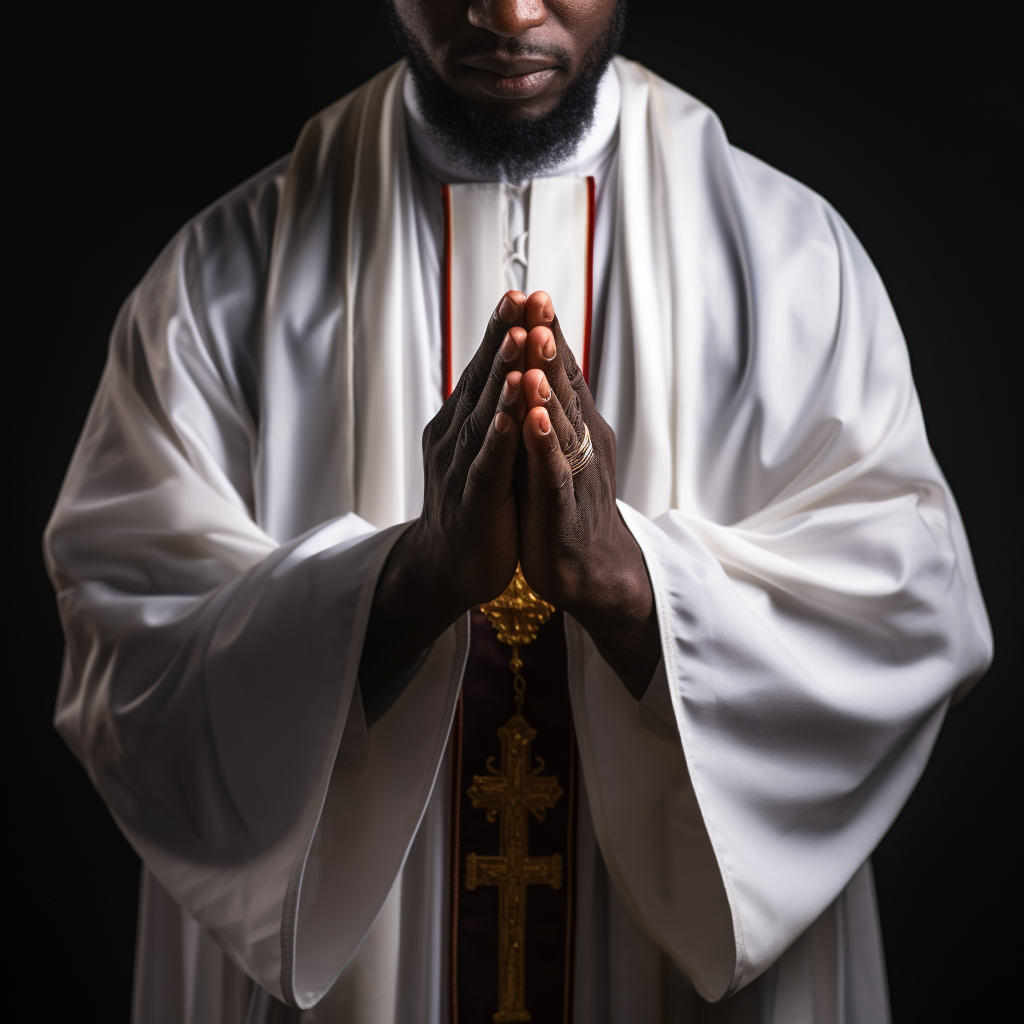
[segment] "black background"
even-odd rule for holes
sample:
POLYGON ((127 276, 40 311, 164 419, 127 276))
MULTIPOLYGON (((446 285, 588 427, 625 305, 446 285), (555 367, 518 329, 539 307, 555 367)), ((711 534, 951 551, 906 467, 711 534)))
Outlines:
MULTIPOLYGON (((1021 123, 1011 100, 1009 28, 975 5, 968 20, 943 20, 937 7, 919 6, 921 18, 889 5, 709 7, 698 9, 636 1, 622 49, 715 108, 734 143, 801 180, 828 198, 853 226, 882 273, 905 331, 934 449, 961 505, 997 638, 997 661, 982 686, 950 714, 924 778, 874 857, 895 1023, 999 1020, 1019 963, 1010 931, 1020 854, 1011 823, 1019 819, 1020 785, 1012 752, 1021 714, 1014 686, 1021 677, 1021 642, 1010 594, 1012 496, 1020 465, 1016 360, 1021 331, 1011 317, 1011 216, 1020 196, 1010 139, 1021 123)), ((8 75, 6 351, 14 357, 6 391, 14 554, 6 723, 9 805, 6 850, 20 865, 7 875, 10 937, 18 951, 7 994, 36 1007, 10 1019, 126 1021, 130 999, 138 864, 82 771, 50 726, 63 642, 38 542, 103 365, 107 336, 121 302, 178 226, 208 203, 291 148, 304 120, 396 57, 382 9, 376 4, 295 2, 274 12, 250 4, 178 5, 63 9, 42 3, 8 21, 5 51, 8 75)))

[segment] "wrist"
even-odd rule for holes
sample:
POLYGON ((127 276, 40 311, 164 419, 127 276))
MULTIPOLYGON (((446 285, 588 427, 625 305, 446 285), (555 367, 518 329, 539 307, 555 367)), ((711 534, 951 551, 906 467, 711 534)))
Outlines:
POLYGON ((629 529, 619 520, 614 540, 606 544, 594 545, 592 553, 600 552, 604 557, 588 559, 579 590, 580 598, 565 609, 589 631, 638 627, 649 622, 655 611, 654 598, 642 551, 629 529))
POLYGON ((463 610, 439 592, 438 579, 429 562, 430 544, 417 521, 406 528, 392 547, 378 578, 365 637, 358 678, 365 696, 374 693, 414 662, 433 641, 458 618, 463 610))
POLYGON ((437 635, 466 610, 451 583, 451 574, 445 571, 442 544, 420 517, 409 526, 395 544, 384 568, 378 589, 383 588, 390 596, 392 605, 403 608, 411 626, 414 620, 422 624, 425 631, 437 635))
POLYGON ((642 551, 629 529, 622 522, 620 542, 607 545, 608 555, 584 588, 589 598, 577 607, 567 609, 590 636, 604 660, 610 665, 633 696, 640 700, 647 687, 662 653, 654 594, 642 551))

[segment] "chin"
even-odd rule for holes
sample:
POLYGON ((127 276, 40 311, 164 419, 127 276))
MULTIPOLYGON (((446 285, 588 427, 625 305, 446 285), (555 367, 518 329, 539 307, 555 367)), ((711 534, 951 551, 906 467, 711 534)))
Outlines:
POLYGON ((485 103, 470 101, 460 101, 464 109, 502 124, 524 124, 535 121, 539 121, 554 110, 557 106, 559 97, 553 97, 542 102, 537 100, 499 103, 485 103))

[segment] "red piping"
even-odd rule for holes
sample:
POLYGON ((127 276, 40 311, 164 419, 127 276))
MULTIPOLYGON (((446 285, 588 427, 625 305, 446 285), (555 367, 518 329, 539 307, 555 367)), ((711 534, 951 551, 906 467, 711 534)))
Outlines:
POLYGON ((444 398, 448 399, 452 390, 452 272, 451 204, 449 184, 445 183, 442 188, 444 235, 442 278, 442 383, 444 398))
POLYGON ((595 216, 595 177, 587 176, 587 230, 585 284, 585 318, 584 327, 582 369, 585 380, 589 382, 593 300, 593 267, 595 216))

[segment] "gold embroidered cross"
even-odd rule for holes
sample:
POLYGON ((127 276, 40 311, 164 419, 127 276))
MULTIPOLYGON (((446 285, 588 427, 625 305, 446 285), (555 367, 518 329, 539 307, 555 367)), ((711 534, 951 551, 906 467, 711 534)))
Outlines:
POLYGON ((486 615, 500 642, 513 648, 509 666, 514 676, 516 714, 496 732, 501 742, 501 769, 495 769, 493 755, 487 760, 488 775, 475 775, 468 793, 474 808, 484 808, 490 823, 500 814, 498 856, 466 855, 466 888, 471 891, 484 884, 499 887, 499 945, 498 1010, 492 1018, 496 1023, 530 1021, 532 1016, 525 1006, 526 899, 528 886, 545 884, 560 889, 563 875, 562 855, 529 856, 528 823, 530 813, 543 822, 547 810, 553 808, 563 793, 555 776, 543 776, 544 760, 538 756, 532 769, 532 744, 537 734, 521 713, 526 691, 518 647, 531 643, 556 609, 530 589, 518 565, 514 577, 503 594, 479 609, 486 615))
POLYGON ((531 812, 538 821, 543 821, 547 810, 553 807, 563 793, 554 776, 543 776, 544 760, 537 756, 535 768, 530 769, 533 740, 537 733, 518 712, 497 731, 501 741, 501 771, 495 769, 493 755, 487 762, 488 775, 475 775, 468 793, 475 808, 485 808, 490 822, 500 813, 499 853, 496 857, 468 853, 466 865, 466 888, 472 892, 479 885, 494 885, 499 887, 499 949, 498 1010, 493 1016, 494 1022, 529 1021, 532 1016, 525 1007, 525 951, 527 886, 545 884, 557 889, 561 887, 563 871, 562 855, 530 856, 528 850, 528 817, 531 812))

